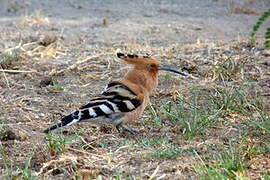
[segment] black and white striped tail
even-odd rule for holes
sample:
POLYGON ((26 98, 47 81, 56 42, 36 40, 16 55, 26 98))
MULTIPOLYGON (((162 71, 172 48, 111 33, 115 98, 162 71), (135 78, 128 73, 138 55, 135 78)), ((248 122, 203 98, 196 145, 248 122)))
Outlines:
POLYGON ((121 116, 116 116, 124 113, 132 111, 141 105, 141 101, 137 97, 135 93, 127 86, 119 82, 114 81, 114 82, 109 83, 104 92, 98 97, 91 99, 89 103, 83 106, 78 110, 63 118, 61 122, 45 130, 44 133, 48 133, 52 131, 61 127, 68 126, 75 123, 83 121, 94 121, 98 119, 104 120, 106 119, 106 123, 114 123, 115 118, 121 116))
POLYGON ((45 133, 49 133, 49 132, 57 129, 62 127, 70 125, 79 121, 79 119, 75 119, 74 117, 74 113, 79 112, 77 111, 69 115, 64 117, 61 121, 61 122, 55 125, 54 125, 43 131, 45 133))

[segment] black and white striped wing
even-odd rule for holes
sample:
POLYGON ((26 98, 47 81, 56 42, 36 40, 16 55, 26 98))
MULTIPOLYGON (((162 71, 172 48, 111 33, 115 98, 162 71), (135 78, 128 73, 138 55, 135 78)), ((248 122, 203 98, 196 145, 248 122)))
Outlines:
POLYGON ((76 111, 63 118, 60 123, 51 127, 44 131, 46 133, 60 127, 67 126, 77 122, 84 121, 89 121, 102 118, 103 119, 107 119, 108 121, 112 118, 124 113, 133 111, 134 110, 141 105, 142 102, 138 99, 136 94, 129 88, 125 85, 119 82, 114 81, 114 82, 109 83, 105 90, 104 90, 100 96, 95 98, 91 99, 89 103, 83 106, 76 111))

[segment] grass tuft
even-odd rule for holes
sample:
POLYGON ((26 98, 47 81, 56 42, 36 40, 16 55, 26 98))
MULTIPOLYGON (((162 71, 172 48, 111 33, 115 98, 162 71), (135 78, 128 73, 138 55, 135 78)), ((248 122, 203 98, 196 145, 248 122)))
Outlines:
POLYGON ((16 49, 14 50, 9 53, 5 55, 1 58, 0 59, 0 67, 4 68, 4 69, 9 67, 13 65, 13 64, 21 59, 20 52, 18 49, 16 49))
POLYGON ((1 154, 0 162, 4 164, 4 173, 1 175, 0 173, 0 179, 13 179, 32 180, 36 180, 37 178, 31 169, 31 158, 28 159, 25 163, 24 168, 20 168, 17 164, 16 166, 12 160, 10 160, 10 159, 6 153, 1 143, 0 145, 0 156, 1 154), (2 161, 4 162, 1 162, 2 161))
POLYGON ((209 162, 205 163, 204 161, 202 166, 195 167, 196 170, 200 176, 200 179, 204 180, 225 179, 223 180, 232 179, 248 179, 248 178, 245 174, 245 170, 247 166, 245 163, 243 154, 242 154, 234 147, 229 146, 231 147, 227 150, 229 151, 221 152, 223 153, 213 155, 204 160, 209 162))
POLYGON ((46 16, 45 18, 41 11, 37 11, 33 12, 33 13, 22 18, 22 24, 25 24, 31 26, 49 25, 50 23, 49 19, 46 16))
POLYGON ((266 113, 262 111, 258 111, 257 114, 258 117, 251 117, 248 123, 252 130, 257 130, 259 133, 261 138, 264 137, 266 137, 267 141, 270 142, 269 138, 270 136, 270 116, 266 113))
POLYGON ((24 169, 21 170, 21 175, 22 173, 21 178, 24 180, 34 180, 38 178, 33 174, 33 172, 31 170, 31 158, 30 158, 26 161, 24 169))
POLYGON ((57 136, 54 136, 51 134, 50 133, 45 135, 48 140, 48 146, 49 152, 53 155, 58 153, 62 153, 64 152, 67 145, 69 143, 74 140, 79 136, 77 135, 72 135, 68 137, 65 137, 62 133, 61 131, 57 136))
POLYGON ((193 102, 189 103, 187 99, 183 97, 179 97, 177 101, 175 102, 170 101, 165 104, 162 109, 165 114, 166 118, 178 123, 182 130, 182 134, 186 140, 192 139, 194 137, 200 134, 206 129, 210 127, 215 124, 218 120, 218 111, 214 111, 211 108, 207 107, 199 101, 198 97, 193 97, 193 102))
POLYGON ((153 137, 151 138, 145 138, 141 139, 138 143, 138 145, 148 148, 148 147, 155 148, 159 147, 161 145, 169 143, 167 141, 167 139, 159 137, 153 137))
POLYGON ((180 156, 181 154, 186 153, 194 154, 194 150, 192 149, 188 149, 180 148, 170 144, 171 145, 169 145, 164 149, 158 149, 151 153, 151 157, 161 159, 174 159, 180 156))
POLYGON ((64 90, 64 87, 56 81, 53 81, 52 83, 52 87, 53 91, 58 92, 59 92, 64 90))
POLYGON ((209 71, 209 76, 214 80, 230 81, 234 79, 239 79, 239 77, 244 70, 245 65, 247 61, 247 58, 243 57, 235 58, 236 57, 226 56, 228 57, 224 57, 223 60, 220 60, 214 63, 209 71))
POLYGON ((3 124, 1 124, 0 127, 0 140, 6 138, 8 134, 7 131, 7 126, 3 124))

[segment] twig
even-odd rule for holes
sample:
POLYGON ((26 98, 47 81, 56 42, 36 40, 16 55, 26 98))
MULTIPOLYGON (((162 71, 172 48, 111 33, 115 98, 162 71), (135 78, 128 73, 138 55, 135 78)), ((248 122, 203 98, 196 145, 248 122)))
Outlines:
MULTIPOLYGON (((6 81, 6 83, 9 89, 10 89, 9 81, 8 80, 6 76, 5 72, 1 71, 3 72, 3 75, 6 81)), ((4 69, 0 69, 0 71, 2 70, 4 69)), ((0 67, 1 67, 1 66, 0 65, 0 67)))
POLYGON ((18 70, 4 69, 0 69, 0 72, 14 73, 37 73, 37 71, 22 70, 18 70))
MULTIPOLYGON (((63 155, 59 157, 60 158, 56 160, 52 160, 46 163, 44 163, 40 170, 37 174, 37 176, 39 176, 45 172, 46 168, 50 167, 54 164, 59 163, 64 163, 66 161, 76 162, 78 161, 78 157, 74 156, 73 157, 70 153, 70 155, 63 155)), ((52 172, 50 170, 46 173, 48 174, 48 172, 52 172)))
POLYGON ((21 48, 25 47, 26 46, 34 45, 38 44, 38 41, 36 41, 34 42, 26 43, 21 46, 21 48))
POLYGON ((157 178, 157 180, 163 179, 166 175, 167 174, 163 174, 163 175, 157 178))
POLYGON ((22 43, 20 41, 19 45, 16 46, 8 49, 5 49, 5 52, 9 52, 14 50, 17 49, 21 48, 22 47, 22 43))
POLYGON ((152 174, 149 179, 150 180, 154 179, 155 178, 157 173, 159 169, 159 166, 157 166, 157 167, 152 174))
POLYGON ((89 147, 95 150, 97 149, 84 140, 84 138, 80 136, 80 138, 83 142, 84 143, 89 147))
POLYGON ((59 71, 54 71, 49 74, 50 76, 60 74, 64 72, 65 71, 73 70, 73 69, 77 68, 78 65, 82 64, 91 60, 96 59, 102 56, 108 56, 116 54, 113 52, 109 52, 111 53, 102 53, 91 56, 86 58, 86 59, 79 61, 65 69, 63 69, 59 71))
POLYGON ((151 102, 149 102, 150 109, 151 109, 155 117, 158 117, 157 113, 154 108, 151 102))
POLYGON ((69 150, 80 153, 84 154, 89 155, 92 157, 98 157, 103 158, 103 156, 95 154, 80 150, 69 147, 65 148, 68 150, 69 150))
POLYGON ((198 80, 201 78, 197 77, 196 77, 190 74, 186 74, 188 78, 189 77, 193 79, 198 80))

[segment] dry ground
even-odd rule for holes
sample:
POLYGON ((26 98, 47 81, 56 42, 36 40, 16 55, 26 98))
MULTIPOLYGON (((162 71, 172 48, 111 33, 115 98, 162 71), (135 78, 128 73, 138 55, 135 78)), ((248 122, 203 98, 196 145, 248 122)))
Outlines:
POLYGON ((270 128, 269 108, 270 85, 270 52, 264 49, 260 41, 255 47, 250 44, 247 37, 259 14, 269 6, 269 1, 227 1, 223 0, 203 1, 129 1, 67 1, 63 2, 49 1, 3 1, 1 3, 0 45, 1 49, 0 104, 0 179, 158 179, 269 179, 270 175, 270 128), (129 68, 114 56, 117 51, 143 54, 148 53, 160 60, 162 64, 168 65, 190 74, 187 78, 160 72, 159 86, 151 98, 151 103, 141 119, 128 125, 140 131, 137 136, 121 135, 113 127, 88 124, 80 124, 65 128, 63 132, 54 133, 46 136, 40 132, 75 109, 86 103, 88 99, 99 93, 111 79, 120 78, 129 68))

